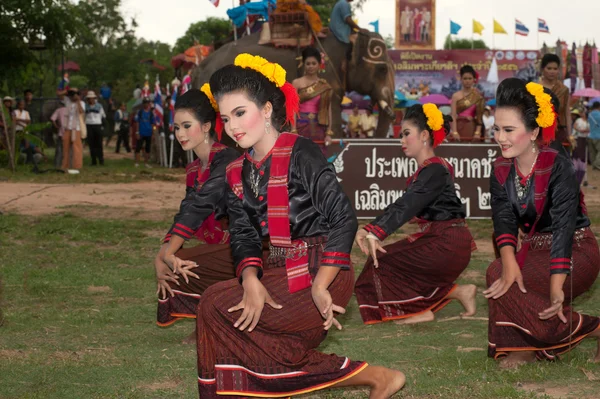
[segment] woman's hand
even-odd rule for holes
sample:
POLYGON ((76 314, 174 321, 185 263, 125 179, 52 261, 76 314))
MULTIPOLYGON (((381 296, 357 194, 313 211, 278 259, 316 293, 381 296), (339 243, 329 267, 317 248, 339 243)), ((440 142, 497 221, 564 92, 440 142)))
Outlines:
POLYGON ((174 273, 182 275, 187 284, 189 281, 188 276, 194 277, 199 279, 198 275, 190 271, 190 270, 198 266, 196 263, 190 260, 183 260, 177 257, 173 254, 166 254, 164 258, 164 262, 171 268, 174 273))
POLYGON ((363 253, 368 256, 370 255, 372 257, 375 267, 378 268, 377 250, 383 253, 387 253, 387 251, 382 247, 381 243, 382 242, 375 237, 369 236, 369 233, 364 229, 360 229, 357 233, 355 237, 355 241, 363 253))
POLYGON ((252 332, 258 323, 264 307, 265 303, 270 305, 274 310, 283 308, 273 300, 264 286, 256 276, 244 276, 242 285, 244 289, 243 298, 239 304, 229 309, 229 313, 244 309, 242 314, 234 324, 234 328, 239 328, 241 332, 248 327, 248 332, 252 332))
POLYGON ((323 319, 325 320, 323 324, 325 330, 329 330, 333 324, 338 330, 342 330, 342 326, 334 317, 334 312, 341 314, 345 314, 345 310, 343 307, 333 304, 331 295, 327 289, 318 287, 313 285, 311 292, 313 300, 323 319))
POLYGON ((547 320, 557 315, 563 323, 567 323, 567 320, 563 312, 564 292, 562 289, 554 289, 551 293, 550 298, 551 306, 538 314, 541 320, 547 320))
POLYGON ((486 298, 498 299, 506 293, 516 281, 520 291, 527 294, 524 284, 522 275, 518 265, 516 262, 513 264, 507 264, 503 267, 502 276, 497 280, 486 290, 483 293, 486 298))
POLYGON ((166 281, 170 281, 178 285, 180 285, 178 281, 179 277, 175 275, 169 267, 163 260, 160 255, 155 258, 155 270, 157 282, 157 295, 163 299, 167 297, 166 293, 168 292, 174 298, 174 294, 170 286, 166 281))

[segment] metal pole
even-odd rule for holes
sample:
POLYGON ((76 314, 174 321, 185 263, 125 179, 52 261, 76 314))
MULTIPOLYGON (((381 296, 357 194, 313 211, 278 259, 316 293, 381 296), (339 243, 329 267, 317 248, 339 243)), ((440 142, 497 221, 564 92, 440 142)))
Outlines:
POLYGON ((174 145, 174 135, 171 134, 169 137, 171 141, 170 154, 169 164, 169 168, 172 168, 173 159, 174 145))

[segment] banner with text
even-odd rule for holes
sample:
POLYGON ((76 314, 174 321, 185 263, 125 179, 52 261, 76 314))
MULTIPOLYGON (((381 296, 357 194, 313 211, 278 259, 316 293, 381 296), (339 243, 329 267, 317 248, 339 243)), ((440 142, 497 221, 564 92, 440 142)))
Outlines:
POLYGON ((460 89, 460 82, 459 69, 466 64, 471 65, 479 74, 480 78, 477 86, 486 98, 494 98, 497 83, 487 81, 493 58, 496 57, 498 76, 498 82, 510 77, 517 77, 528 82, 536 80, 538 75, 536 64, 540 53, 535 50, 422 50, 389 50, 388 53, 394 65, 396 90, 400 91, 409 98, 417 98, 430 94, 443 94, 449 98, 460 89))
MULTIPOLYGON (((378 140, 355 139, 357 140, 343 140, 343 148, 335 141, 328 148, 328 158, 332 160, 340 183, 348 196, 359 219, 371 219, 381 214, 385 208, 402 196, 406 187, 406 180, 418 169, 416 160, 404 157, 399 140, 376 139, 378 140)), ((489 192, 489 180, 493 163, 498 155, 498 146, 494 144, 444 144, 436 150, 436 155, 443 157, 454 167, 456 192, 464 205, 467 218, 491 218, 491 198, 489 192)))

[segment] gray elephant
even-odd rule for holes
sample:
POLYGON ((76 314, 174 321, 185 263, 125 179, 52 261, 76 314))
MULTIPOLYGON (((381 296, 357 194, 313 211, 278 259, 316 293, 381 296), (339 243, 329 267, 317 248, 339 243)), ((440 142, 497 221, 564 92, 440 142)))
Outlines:
MULTIPOLYGON (((342 67, 348 51, 348 45, 339 42, 330 32, 326 38, 315 44, 316 48, 325 53, 328 60, 323 76, 332 87, 335 93, 332 102, 332 117, 331 128, 337 137, 342 137, 341 120, 341 102, 345 92, 355 91, 364 95, 369 95, 373 103, 379 104, 380 111, 375 137, 386 137, 389 126, 394 117, 393 107, 394 101, 394 75, 393 66, 387 52, 385 41, 378 33, 359 33, 353 48, 351 58, 347 63, 347 67, 342 67)), ((244 53, 261 56, 270 61, 279 63, 287 72, 287 80, 290 82, 301 75, 299 50, 295 49, 278 48, 258 44, 259 32, 224 45, 209 56, 195 69, 192 78, 193 86, 199 88, 208 81, 211 75, 222 66, 232 63, 237 55, 244 53)))

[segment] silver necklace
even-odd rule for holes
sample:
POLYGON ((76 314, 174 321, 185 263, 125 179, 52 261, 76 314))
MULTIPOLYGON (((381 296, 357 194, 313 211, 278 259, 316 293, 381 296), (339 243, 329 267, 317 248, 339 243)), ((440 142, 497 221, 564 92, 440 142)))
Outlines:
POLYGON ((255 197, 258 198, 259 194, 260 187, 259 186, 260 182, 262 175, 261 177, 260 173, 256 173, 254 165, 251 165, 250 178, 250 185, 255 197))
POLYGON ((535 165, 537 161, 537 153, 529 172, 526 176, 526 180, 524 184, 521 181, 517 168, 516 161, 515 164, 515 179, 514 177, 515 187, 518 199, 520 200, 524 198, 528 192, 530 185, 532 172, 535 165))

